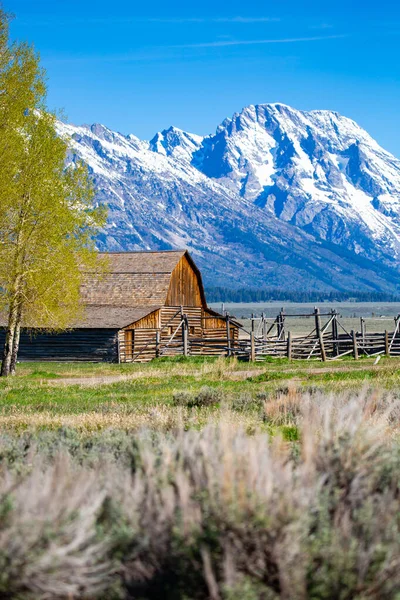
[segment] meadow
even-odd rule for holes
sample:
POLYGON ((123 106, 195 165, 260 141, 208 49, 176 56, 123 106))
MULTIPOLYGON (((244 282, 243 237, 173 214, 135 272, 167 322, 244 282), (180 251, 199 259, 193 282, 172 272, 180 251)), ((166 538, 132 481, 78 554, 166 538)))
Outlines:
MULTIPOLYGON (((395 389, 400 383, 400 358, 382 358, 377 366, 374 358, 365 358, 356 362, 351 359, 326 363, 315 361, 291 361, 271 358, 267 362, 257 363, 240 362, 236 359, 214 358, 189 358, 179 357, 175 359, 158 359, 148 364, 24 363, 19 365, 17 377, 0 380, 0 427, 19 430, 38 428, 74 427, 81 431, 89 431, 115 427, 130 431, 145 427, 165 431, 178 426, 188 427, 202 425, 211 417, 217 419, 233 406, 241 404, 258 405, 281 389, 304 391, 319 389, 327 393, 361 389, 364 384, 383 389, 395 389), (204 396, 204 401, 193 401, 199 394, 204 396)), ((260 426, 256 411, 246 411, 246 423, 260 426)), ((242 414, 239 421, 244 425, 244 418, 242 414)))
POLYGON ((347 360, 330 363, 278 360, 250 364, 222 358, 177 358, 132 365, 39 363, 20 363, 17 376, 0 381, 0 598, 24 599, 70 599, 213 600, 400 599, 400 408, 399 397, 400 359, 382 358, 376 366, 373 359, 347 360))

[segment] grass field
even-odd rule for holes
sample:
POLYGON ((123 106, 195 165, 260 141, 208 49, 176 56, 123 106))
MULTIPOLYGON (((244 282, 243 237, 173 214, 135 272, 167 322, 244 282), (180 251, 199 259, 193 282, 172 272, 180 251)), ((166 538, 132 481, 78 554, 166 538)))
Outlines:
MULTIPOLYGON (((393 391, 400 385, 400 359, 382 358, 378 365, 374 366, 374 359, 352 360, 324 363, 317 361, 288 361, 284 359, 274 359, 261 363, 246 363, 220 358, 180 358, 174 359, 163 359, 147 364, 126 365, 75 363, 21 363, 16 377, 0 381, 0 427, 25 429, 30 427, 53 428, 64 426, 76 427, 82 430, 96 430, 111 427, 132 430, 148 426, 154 429, 168 430, 179 424, 187 427, 203 425, 211 416, 215 418, 223 412, 226 419, 226 410, 241 404, 256 407, 278 390, 288 388, 301 391, 320 389, 326 392, 339 392, 345 389, 358 390, 366 385, 393 391), (208 401, 194 403, 191 399, 200 393, 214 397, 208 401)), ((246 412, 246 424, 258 424, 257 410, 246 412)))
POLYGON ((20 363, 17 376, 0 381, 0 597, 12 600, 330 600, 400 600, 400 359, 384 358, 375 366, 372 359, 331 362, 273 360, 252 364, 221 358, 181 358, 158 360, 146 365, 20 363))

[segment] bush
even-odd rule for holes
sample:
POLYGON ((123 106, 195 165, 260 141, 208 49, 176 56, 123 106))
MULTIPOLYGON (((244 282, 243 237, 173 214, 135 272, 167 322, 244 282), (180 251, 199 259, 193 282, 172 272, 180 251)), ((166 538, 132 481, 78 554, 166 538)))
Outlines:
POLYGON ((173 406, 177 406, 188 407, 192 404, 194 399, 194 395, 192 393, 185 391, 180 391, 175 393, 174 393, 172 402, 173 406))
POLYGON ((0 597, 11 599, 89 599, 194 600, 316 600, 347 599, 398 600, 400 585, 400 455, 398 402, 376 394, 326 396, 317 393, 288 398, 292 392, 271 399, 278 407, 291 405, 290 422, 280 426, 284 435, 270 439, 265 432, 247 436, 241 426, 247 419, 226 409, 224 422, 205 426, 202 430, 176 431, 174 435, 145 431, 127 438, 108 432, 94 442, 95 448, 108 448, 103 465, 80 452, 80 442, 69 432, 59 431, 63 450, 51 459, 38 433, 37 449, 20 454, 19 442, 9 436, 1 440, 2 455, 16 457, 26 468, 17 470, 4 460, 0 481, 0 597))
POLYGON ((239 412, 256 411, 261 411, 265 400, 263 395, 257 394, 255 397, 248 393, 241 393, 233 398, 232 403, 232 409, 239 412))
POLYGON ((190 408, 208 407, 218 405, 224 398, 223 391, 207 386, 203 386, 196 395, 195 394, 185 391, 176 392, 173 396, 173 406, 184 406, 190 408))
POLYGON ((0 481, 0 598, 29 599, 99 597, 103 591, 113 586, 111 575, 113 568, 110 538, 100 537, 97 528, 97 515, 106 497, 105 491, 95 471, 82 470, 72 466, 68 457, 59 456, 53 465, 42 469, 38 460, 30 474, 22 478, 9 472, 0 481))
POLYGON ((203 386, 195 397, 193 401, 192 406, 197 407, 207 407, 216 405, 224 399, 224 395, 223 391, 218 389, 207 386, 203 386))

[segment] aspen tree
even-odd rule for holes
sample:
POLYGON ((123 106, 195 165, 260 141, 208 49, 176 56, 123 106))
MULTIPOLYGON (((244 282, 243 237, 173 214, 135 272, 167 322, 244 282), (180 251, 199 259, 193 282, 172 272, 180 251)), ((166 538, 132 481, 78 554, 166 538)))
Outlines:
POLYGON ((1 371, 2 377, 14 373, 18 354, 21 326, 59 330, 69 327, 77 316, 80 309, 80 289, 85 270, 96 270, 97 261, 93 238, 105 221, 105 209, 94 207, 94 192, 86 166, 77 163, 65 168, 69 142, 57 134, 55 116, 45 110, 45 86, 38 59, 28 46, 7 47, 7 23, 3 22, 0 39, 3 49, 0 60, 0 304, 8 317, 1 371))

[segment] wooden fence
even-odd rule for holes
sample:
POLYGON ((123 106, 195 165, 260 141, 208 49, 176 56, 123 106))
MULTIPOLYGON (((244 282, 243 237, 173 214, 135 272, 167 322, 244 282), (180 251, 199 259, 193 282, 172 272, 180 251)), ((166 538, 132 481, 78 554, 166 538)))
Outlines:
MULTIPOLYGON (((155 357, 182 355, 186 356, 205 355, 214 355, 235 356, 242 360, 261 361, 268 357, 285 357, 291 360, 301 359, 305 360, 318 359, 323 361, 336 360, 349 355, 356 359, 362 356, 400 356, 400 314, 393 321, 393 329, 381 333, 367 332, 364 319, 360 320, 360 331, 347 331, 343 325, 337 312, 322 313, 316 307, 312 313, 297 315, 286 314, 282 311, 273 319, 252 317, 250 331, 241 326, 241 334, 239 338, 232 335, 232 331, 239 326, 235 318, 232 322, 227 314, 226 337, 195 337, 190 335, 187 317, 183 314, 171 336, 166 340, 159 330, 143 347, 138 350, 121 341, 119 345, 119 357, 129 357, 129 362, 150 360, 155 357), (294 317, 303 317, 310 320, 313 328, 307 335, 294 336, 286 325, 294 317), (321 318, 327 319, 323 324, 321 318)), ((120 361, 127 362, 124 358, 120 361)))

